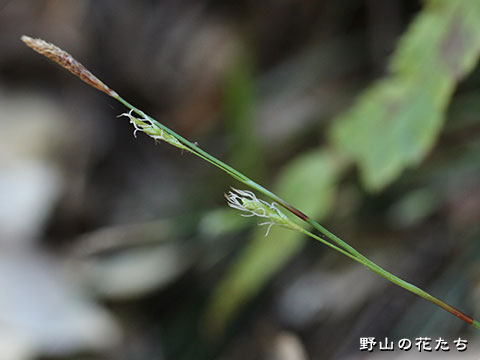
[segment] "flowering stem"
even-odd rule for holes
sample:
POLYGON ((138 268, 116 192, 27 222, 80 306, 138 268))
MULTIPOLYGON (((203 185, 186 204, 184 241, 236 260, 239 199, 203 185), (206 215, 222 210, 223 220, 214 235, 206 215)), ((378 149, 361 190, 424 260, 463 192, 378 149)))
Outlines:
POLYGON ((477 328, 480 329, 480 323, 450 305, 435 297, 414 285, 409 283, 385 270, 364 256, 358 257, 354 256, 350 253, 348 253, 323 239, 317 235, 312 233, 305 229, 302 232, 314 239, 318 240, 326 245, 331 247, 354 260, 362 264, 374 272, 391 282, 423 298, 433 303, 477 328))
POLYGON ((384 269, 363 255, 354 248, 329 231, 317 222, 306 215, 276 195, 230 166, 206 152, 193 143, 184 138, 149 116, 129 103, 118 95, 112 96, 140 116, 144 117, 165 131, 179 140, 191 152, 227 173, 239 181, 263 194, 272 200, 278 203, 302 220, 309 224, 327 238, 333 242, 333 243, 303 228, 301 231, 308 236, 321 242, 364 266, 393 283, 431 302, 477 328, 480 329, 480 323, 450 305, 435 297, 414 285, 400 278, 384 269))
MULTIPOLYGON (((80 63, 65 51, 52 44, 40 39, 34 39, 27 36, 22 36, 22 40, 32 49, 54 61, 87 83, 117 100, 151 124, 159 128, 180 142, 186 150, 194 154, 220 169, 239 181, 263 194, 286 209, 324 235, 322 236, 317 235, 299 226, 294 228, 308 236, 317 240, 357 262, 365 266, 374 272, 395 284, 433 303, 480 330, 480 323, 451 306, 427 293, 416 286, 405 281, 385 270, 363 255, 354 248, 329 231, 318 223, 273 193, 230 166, 206 152, 193 143, 189 141, 133 106, 102 82, 80 63)), ((137 131, 144 128, 136 128, 137 131)))

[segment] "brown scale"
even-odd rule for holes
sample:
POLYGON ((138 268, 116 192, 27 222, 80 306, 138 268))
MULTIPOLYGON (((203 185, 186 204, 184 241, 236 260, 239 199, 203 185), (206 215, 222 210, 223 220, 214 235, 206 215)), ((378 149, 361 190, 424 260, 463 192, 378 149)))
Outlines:
POLYGON ((119 96, 118 94, 107 86, 95 76, 83 65, 65 51, 54 45, 41 39, 35 39, 24 35, 20 38, 25 44, 37 52, 45 56, 58 64, 91 86, 113 97, 119 96))

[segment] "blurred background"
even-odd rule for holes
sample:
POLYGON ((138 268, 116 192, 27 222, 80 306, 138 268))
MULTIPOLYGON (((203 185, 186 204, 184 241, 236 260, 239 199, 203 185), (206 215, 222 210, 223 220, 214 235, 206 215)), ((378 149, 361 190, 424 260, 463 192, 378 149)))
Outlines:
POLYGON ((432 358, 474 359, 480 345, 478 332, 448 313, 394 285, 313 240, 286 229, 273 228, 267 238, 259 219, 243 218, 225 204, 223 193, 240 184, 201 160, 133 131, 126 118, 116 117, 127 110, 24 46, 20 35, 44 38, 68 51, 108 85, 134 105, 302 209, 380 265, 478 319, 480 315, 480 71, 476 66, 480 48, 479 1, 349 0, 212 1, 140 0, 0 0, 0 359, 179 359, 183 360, 232 359, 425 359, 419 352, 359 352, 360 337, 394 340, 419 337, 444 338, 450 342, 450 353, 431 353, 432 358), (451 341, 460 337, 469 340, 468 351, 459 354, 451 341))

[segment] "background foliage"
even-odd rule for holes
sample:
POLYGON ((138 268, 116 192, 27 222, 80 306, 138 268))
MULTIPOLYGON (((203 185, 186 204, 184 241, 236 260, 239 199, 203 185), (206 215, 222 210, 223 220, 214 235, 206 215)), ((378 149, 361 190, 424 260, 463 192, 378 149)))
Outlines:
POLYGON ((0 141, 0 247, 0 358, 185 359, 350 359, 358 357, 358 338, 364 336, 400 338, 420 336, 464 337, 470 339, 468 355, 477 353, 478 336, 458 320, 377 277, 347 259, 289 230, 274 227, 266 238, 265 229, 227 208, 222 196, 233 180, 186 154, 141 136, 136 140, 127 121, 115 117, 125 110, 24 48, 19 39, 21 33, 45 38, 68 50, 122 96, 174 129, 278 193, 386 268, 478 318, 478 226, 480 203, 479 73, 476 65, 480 51, 480 3, 475 0, 386 1, 364 0, 303 2, 291 1, 89 1, 0 1, 0 102, 2 107, 0 141))

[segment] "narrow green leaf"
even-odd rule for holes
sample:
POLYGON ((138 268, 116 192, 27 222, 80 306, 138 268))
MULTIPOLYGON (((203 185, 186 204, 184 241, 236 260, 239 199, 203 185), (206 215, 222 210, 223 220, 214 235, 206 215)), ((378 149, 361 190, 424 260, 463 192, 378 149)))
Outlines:
POLYGON ((255 117, 256 111, 254 78, 252 62, 245 53, 244 55, 238 58, 226 76, 223 92, 224 109, 227 121, 226 122, 228 133, 230 156, 230 160, 233 166, 240 171, 249 174, 254 178, 260 179, 263 177, 265 168, 263 151, 257 136, 258 132, 255 128, 255 117))

